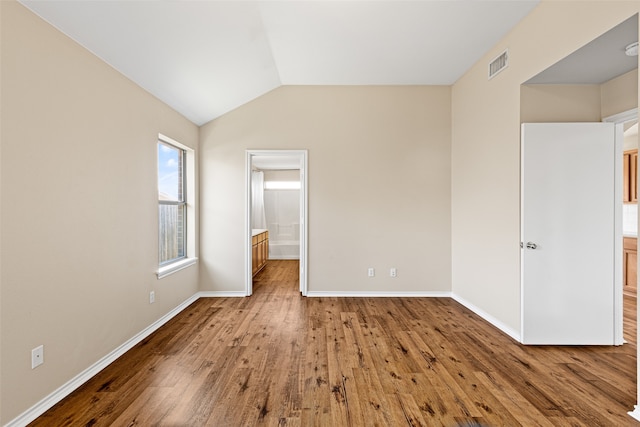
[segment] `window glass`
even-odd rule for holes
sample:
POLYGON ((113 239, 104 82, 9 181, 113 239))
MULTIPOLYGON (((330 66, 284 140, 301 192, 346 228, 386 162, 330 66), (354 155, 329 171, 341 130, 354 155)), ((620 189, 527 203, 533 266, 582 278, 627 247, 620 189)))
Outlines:
POLYGON ((183 150, 177 148, 165 143, 158 142, 158 168, 159 200, 184 201, 183 182, 183 150))
POLYGON ((185 155, 184 150, 163 142, 158 142, 158 188, 159 210, 159 264, 164 265, 186 257, 186 214, 185 191, 185 155))

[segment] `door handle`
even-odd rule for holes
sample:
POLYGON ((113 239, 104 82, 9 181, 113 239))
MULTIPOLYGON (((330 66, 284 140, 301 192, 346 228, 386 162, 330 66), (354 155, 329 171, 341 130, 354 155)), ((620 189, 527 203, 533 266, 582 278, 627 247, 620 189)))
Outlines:
POLYGON ((527 242, 526 246, 528 250, 529 249, 533 249, 532 250, 537 248, 537 244, 536 244, 532 242, 527 242))

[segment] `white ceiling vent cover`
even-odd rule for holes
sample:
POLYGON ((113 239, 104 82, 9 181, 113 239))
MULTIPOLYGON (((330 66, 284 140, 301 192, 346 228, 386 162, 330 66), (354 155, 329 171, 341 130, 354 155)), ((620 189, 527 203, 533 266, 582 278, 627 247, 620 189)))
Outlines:
POLYGON ((506 68, 507 68, 508 64, 508 49, 507 49, 497 57, 489 63, 488 74, 488 79, 491 79, 506 68))

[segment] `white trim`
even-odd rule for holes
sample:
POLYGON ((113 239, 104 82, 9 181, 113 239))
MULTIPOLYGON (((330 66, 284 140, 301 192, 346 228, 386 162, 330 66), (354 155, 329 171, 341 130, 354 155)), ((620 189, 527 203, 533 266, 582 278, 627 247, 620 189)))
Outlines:
POLYGON ((252 295, 253 274, 252 267, 252 234, 251 213, 252 199, 251 190, 252 180, 251 176, 252 166, 252 155, 250 151, 246 151, 245 158, 245 234, 245 242, 244 246, 245 250, 244 256, 245 286, 245 296, 249 296, 252 295))
POLYGON ((618 346, 624 344, 623 330, 624 328, 624 318, 623 279, 624 275, 623 270, 624 261, 623 244, 623 158, 624 129, 622 124, 616 123, 614 126, 614 153, 615 157, 614 174, 614 249, 614 295, 614 345, 618 346))
POLYGON ((623 337, 623 308, 624 304, 623 299, 623 255, 622 208, 623 204, 622 199, 622 175, 623 165, 622 165, 624 133, 623 124, 638 119, 638 108, 634 108, 602 119, 603 123, 615 123, 615 139, 616 173, 615 177, 616 181, 615 202, 615 228, 614 232, 615 240, 615 262, 617 267, 614 273, 615 278, 614 293, 614 313, 615 317, 614 326, 614 345, 622 345, 626 342, 623 337))
POLYGON ((299 289, 302 295, 303 296, 307 296, 308 288, 308 196, 309 192, 308 181, 308 150, 303 150, 300 155, 301 165, 300 173, 301 177, 300 214, 300 245, 299 276, 299 289))
POLYGON ((628 412, 628 416, 629 415, 640 422, 640 408, 637 406, 639 405, 634 405, 635 410, 628 412))
MULTIPOLYGON (((634 120, 638 120, 639 116, 639 108, 635 108, 630 110, 604 118, 602 121, 616 124, 616 142, 618 143, 621 137, 622 129, 622 124, 634 120)), ((623 317, 623 297, 621 289, 617 289, 615 296, 615 308, 617 311, 616 326, 619 326, 619 317, 623 317)), ((627 413, 632 417, 639 421, 640 421, 640 410, 638 405, 634 405, 634 410, 627 413)), ((616 340, 620 340, 622 333, 622 327, 618 327, 616 330, 616 340)), ((636 400, 640 402, 640 389, 636 386, 636 400)), ((640 356, 640 349, 638 349, 635 355, 640 356)), ((638 372, 638 379, 640 379, 640 369, 638 372)), ((619 288, 623 287, 620 279, 620 284, 619 288)), ((621 343, 626 343, 623 338, 621 343)), ((621 176, 623 174, 617 174, 621 176)))
POLYGON ((159 268, 156 274, 158 279, 161 279, 174 273, 197 263, 198 258, 185 258, 165 266, 159 268))
POLYGON ((622 123, 638 119, 638 107, 630 110, 607 117, 602 119, 603 122, 618 123, 622 123))
POLYGON ((307 297, 347 297, 370 298, 386 297, 395 298, 430 298, 435 297, 439 298, 444 297, 450 297, 453 295, 448 291, 419 291, 415 292, 381 291, 307 291, 307 297))
POLYGON ((239 291, 202 291, 195 294, 199 298, 218 298, 239 297, 243 297, 247 296, 245 292, 239 291))
POLYGON ((520 280, 519 284, 520 296, 520 304, 519 308, 520 312, 520 325, 518 334, 520 343, 523 343, 524 331, 524 324, 525 320, 524 315, 524 294, 522 290, 524 281, 524 241, 523 222, 524 202, 523 198, 524 190, 524 160, 525 160, 522 134, 524 130, 524 124, 521 123, 520 128, 519 145, 520 155, 519 198, 519 239, 520 243, 519 260, 519 266, 520 280))
POLYGON ((491 324, 495 327, 515 340, 521 343, 521 337, 519 333, 496 318, 492 316, 485 311, 478 307, 461 297, 453 293, 452 293, 451 297, 456 301, 470 310, 483 319, 491 324))
POLYGON ((164 142, 169 144, 174 145, 184 150, 189 150, 193 151, 193 148, 192 148, 177 141, 161 133, 158 134, 158 139, 164 142))
POLYGON ((7 424, 4 427, 22 427, 27 425, 70 394, 79 387, 97 374, 132 348, 150 335, 194 302, 199 298, 197 293, 150 325, 83 371, 7 424))
POLYGON ((160 133, 158 135, 158 141, 172 145, 180 149, 184 150, 186 171, 185 179, 186 193, 186 248, 186 260, 181 260, 166 266, 158 268, 157 274, 159 279, 194 264, 197 260, 196 255, 196 212, 197 208, 196 203, 196 154, 194 149, 160 133), (172 268, 175 264, 176 268, 172 268))

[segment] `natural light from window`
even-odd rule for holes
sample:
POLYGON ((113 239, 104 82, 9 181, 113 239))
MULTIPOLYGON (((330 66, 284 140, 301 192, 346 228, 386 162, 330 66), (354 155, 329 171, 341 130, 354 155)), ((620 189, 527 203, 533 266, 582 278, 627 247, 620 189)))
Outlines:
POLYGON ((264 186, 264 190, 299 190, 301 187, 299 181, 265 181, 264 186))
POLYGON ((166 143, 158 141, 158 189, 159 211, 159 264, 164 265, 186 257, 186 231, 185 172, 185 155, 184 150, 166 143))

